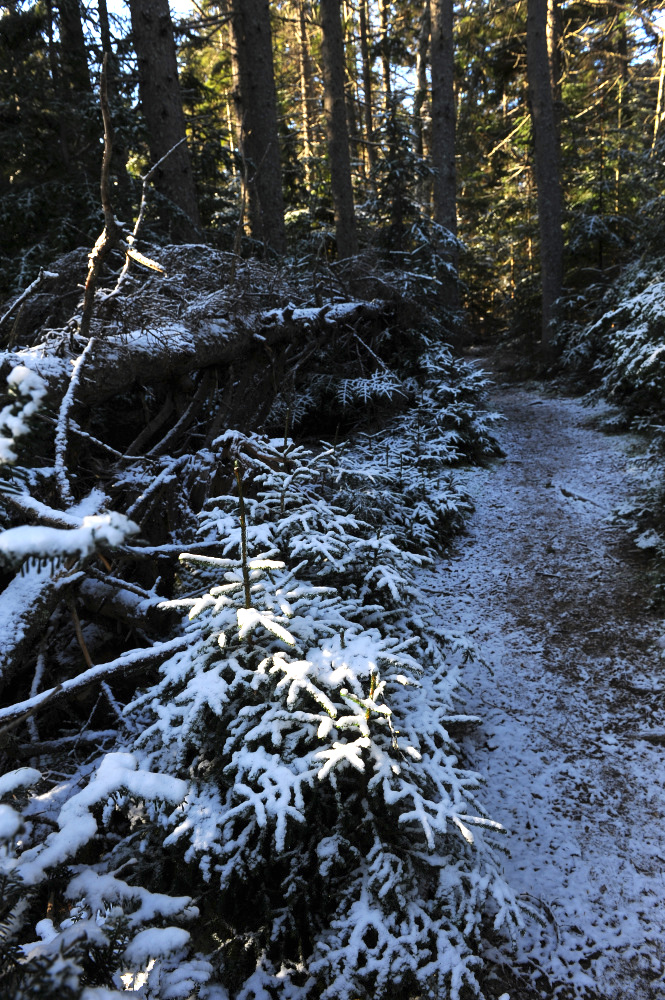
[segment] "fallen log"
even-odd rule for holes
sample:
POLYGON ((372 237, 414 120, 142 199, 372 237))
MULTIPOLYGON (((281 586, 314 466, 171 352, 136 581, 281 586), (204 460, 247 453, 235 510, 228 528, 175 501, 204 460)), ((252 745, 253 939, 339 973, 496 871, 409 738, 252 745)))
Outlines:
MULTIPOLYGON (((290 345, 297 346, 317 337, 329 335, 337 324, 352 325, 386 316, 391 305, 376 299, 371 302, 357 301, 313 309, 274 309, 243 317, 202 318, 193 310, 180 322, 162 323, 150 328, 105 336, 98 333, 79 375, 76 397, 76 404, 91 407, 97 406, 130 389, 136 384, 151 385, 172 381, 180 376, 213 367, 227 368, 244 360, 256 359, 257 354, 264 354, 266 368, 273 362, 273 349, 290 345)), ((21 364, 38 372, 53 390, 62 394, 63 385, 71 377, 72 359, 55 356, 43 347, 0 355, 0 362, 3 372, 21 364)))

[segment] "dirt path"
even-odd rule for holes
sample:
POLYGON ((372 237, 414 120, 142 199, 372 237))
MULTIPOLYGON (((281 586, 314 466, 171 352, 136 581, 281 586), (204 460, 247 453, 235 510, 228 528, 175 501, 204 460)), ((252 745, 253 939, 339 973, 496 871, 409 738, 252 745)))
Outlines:
MULTIPOLYGON (((594 413, 574 400, 549 397, 536 389, 498 388, 490 404, 507 418, 498 435, 507 457, 488 470, 474 470, 462 476, 478 507, 453 561, 444 561, 422 580, 445 627, 472 633, 494 676, 477 663, 469 669, 467 710, 483 716, 484 726, 472 736, 471 757, 489 781, 483 798, 492 816, 510 831, 506 874, 516 890, 541 903, 547 925, 532 927, 520 944, 521 958, 545 969, 551 982, 575 985, 604 1000, 661 1000, 665 995, 665 747, 647 741, 637 734, 665 729, 665 625, 650 609, 644 558, 608 516, 614 507, 627 498, 636 475, 627 438, 607 436, 592 427, 594 413)), ((512 993, 512 998, 542 995, 533 987, 512 993)))

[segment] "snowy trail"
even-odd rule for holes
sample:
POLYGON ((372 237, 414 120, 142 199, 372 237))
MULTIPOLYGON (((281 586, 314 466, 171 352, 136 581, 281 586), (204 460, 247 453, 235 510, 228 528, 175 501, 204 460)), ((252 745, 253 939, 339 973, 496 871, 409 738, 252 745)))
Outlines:
POLYGON ((484 725, 469 738, 470 758, 489 781, 483 797, 490 815, 509 830, 506 875, 515 889, 541 904, 547 925, 532 927, 519 945, 522 959, 537 962, 553 982, 590 986, 590 995, 609 1000, 654 1000, 665 997, 665 748, 639 737, 646 731, 663 730, 665 625, 649 609, 643 557, 608 514, 629 495, 637 474, 631 462, 629 439, 604 435, 590 425, 595 412, 572 400, 543 395, 537 389, 496 388, 490 404, 507 418, 498 435, 506 457, 491 468, 467 471, 461 478, 475 499, 477 509, 452 561, 443 560, 421 580, 431 599, 432 612, 449 629, 471 633, 494 676, 478 663, 469 667, 467 711, 482 716, 484 725))

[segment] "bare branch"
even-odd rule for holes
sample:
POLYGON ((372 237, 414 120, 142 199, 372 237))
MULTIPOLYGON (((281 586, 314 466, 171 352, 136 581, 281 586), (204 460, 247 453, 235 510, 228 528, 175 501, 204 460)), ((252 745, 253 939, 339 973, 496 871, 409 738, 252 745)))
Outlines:
POLYGON ((0 721, 3 725, 0 735, 32 716, 45 707, 68 699, 94 684, 101 683, 119 675, 127 677, 137 673, 163 660, 170 655, 186 649, 198 636, 189 634, 142 650, 133 650, 112 661, 92 667, 81 674, 20 703, 0 709, 0 721))

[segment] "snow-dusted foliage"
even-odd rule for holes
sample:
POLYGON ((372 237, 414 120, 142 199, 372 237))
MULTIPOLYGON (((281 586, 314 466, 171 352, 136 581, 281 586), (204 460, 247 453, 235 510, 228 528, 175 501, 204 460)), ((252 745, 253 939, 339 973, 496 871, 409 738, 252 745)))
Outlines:
MULTIPOLYGON (((397 605, 398 590, 388 595, 395 611, 363 602, 363 588, 342 592, 308 583, 304 574, 327 560, 338 584, 355 579, 359 565, 342 561, 337 553, 357 547, 361 527, 314 498, 307 465, 287 448, 283 455, 283 508, 274 484, 247 505, 247 539, 253 558, 180 557, 192 574, 219 580, 203 594, 179 600, 189 611, 192 644, 161 666, 161 680, 129 706, 145 727, 137 742, 152 769, 188 777, 190 791, 181 806, 161 809, 160 822, 168 831, 164 843, 201 871, 209 907, 206 917, 219 942, 219 976, 240 997, 287 996, 349 998, 370 992, 378 997, 432 989, 456 997, 463 983, 474 985, 474 944, 484 915, 490 914, 497 929, 520 919, 518 909, 503 881, 489 842, 497 830, 476 799, 479 777, 462 766, 445 724, 459 718, 455 704, 463 654, 446 648, 445 638, 429 634, 424 622, 397 605), (338 529, 322 533, 326 519, 338 529)), ((242 550, 242 533, 214 503, 201 520, 205 533, 215 526, 228 552, 242 550)), ((361 539, 358 559, 367 559, 361 539)))
POLYGON ((14 463, 17 459, 16 440, 30 433, 30 421, 39 410, 47 391, 45 382, 36 372, 23 365, 16 365, 7 377, 7 384, 13 400, 0 410, 0 465, 14 463))
POLYGON ((348 299, 343 271, 325 268, 329 290, 294 267, 287 278, 270 266, 191 248, 167 249, 158 257, 169 273, 148 289, 135 279, 99 298, 90 339, 79 336, 77 322, 4 352, 0 360, 13 373, 5 398, 0 547, 0 995, 16 1000, 36 996, 72 1000, 108 1000, 129 990, 146 1000, 354 1000, 361 997, 465 996, 476 989, 483 933, 520 924, 521 912, 502 879, 493 844, 501 834, 477 799, 481 779, 462 758, 451 734, 468 725, 459 696, 468 647, 460 638, 433 631, 420 613, 415 574, 458 533, 472 504, 451 478, 454 465, 493 454, 492 418, 478 409, 484 379, 442 345, 442 327, 423 302, 405 298, 419 288, 419 271, 356 271, 359 298, 348 299), (299 424, 310 451, 288 436, 299 424))
POLYGON ((111 990, 131 982, 146 999, 188 997, 197 983, 202 997, 351 999, 357 996, 396 997, 426 991, 457 997, 462 986, 476 987, 477 947, 485 919, 506 930, 520 921, 520 911, 501 876, 492 844, 500 829, 486 816, 476 796, 481 779, 463 763, 446 726, 465 721, 456 703, 466 649, 451 637, 433 634, 415 610, 411 571, 424 557, 405 548, 404 531, 377 530, 327 498, 348 494, 351 456, 340 458, 330 449, 313 456, 292 445, 227 431, 214 446, 235 461, 243 493, 210 499, 200 517, 200 538, 217 538, 222 555, 182 554, 181 595, 170 604, 187 613, 186 642, 161 666, 158 679, 128 705, 128 731, 138 733, 124 751, 105 755, 77 789, 72 783, 32 797, 20 816, 8 806, 0 818, 10 850, 5 849, 2 874, 16 901, 58 876, 67 910, 31 929, 6 916, 13 958, 7 980, 20 998, 23 982, 45 982, 45 997, 67 987, 75 997, 90 981, 111 990), (44 837, 29 836, 44 812, 57 826, 44 837), (102 983, 97 976, 101 967, 113 970, 102 983))
POLYGON ((642 475, 642 487, 637 495, 623 504, 618 512, 639 548, 654 558, 656 584, 662 593, 665 586, 665 456, 665 442, 663 436, 665 409, 665 272, 661 259, 640 262, 627 267, 620 280, 603 297, 593 321, 583 325, 572 323, 566 325, 561 340, 563 348, 562 361, 566 369, 584 377, 591 383, 593 396, 600 395, 621 408, 608 424, 643 432, 648 445, 638 460, 642 475))
POLYGON ((600 316, 588 325, 573 329, 564 345, 563 362, 569 368, 591 370, 603 395, 625 407, 632 416, 659 413, 662 409, 665 384, 665 350, 662 339, 665 332, 664 282, 661 268, 652 266, 634 265, 627 270, 622 279, 603 300, 600 316))

